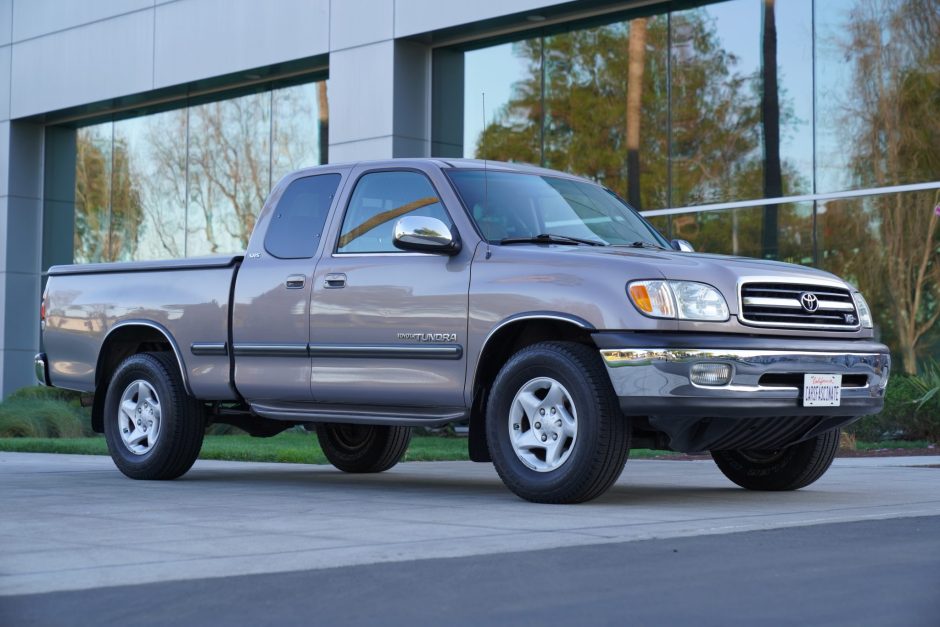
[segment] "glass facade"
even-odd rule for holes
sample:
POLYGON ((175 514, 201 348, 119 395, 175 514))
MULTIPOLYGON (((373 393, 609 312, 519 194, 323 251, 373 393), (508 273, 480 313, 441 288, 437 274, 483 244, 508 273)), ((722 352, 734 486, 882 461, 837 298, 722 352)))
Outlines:
POLYGON ((326 162, 327 84, 323 81, 268 91, 123 120, 78 128, 76 138, 76 164, 74 262, 79 263, 175 258, 242 251, 246 246, 256 218, 272 186, 289 171, 326 162))
MULTIPOLYGON (((435 91, 463 89, 462 156, 532 163, 575 173, 603 183, 642 210, 665 235, 689 240, 698 250, 782 260, 827 269, 857 284, 871 303, 879 336, 892 347, 898 368, 911 373, 919 360, 940 352, 940 106, 940 0, 728 0, 669 12, 634 14, 604 23, 574 24, 531 30, 519 40, 483 47, 475 43, 445 52, 463 54, 462 85, 435 84, 435 91)), ((445 128, 439 119, 431 127, 445 128)))

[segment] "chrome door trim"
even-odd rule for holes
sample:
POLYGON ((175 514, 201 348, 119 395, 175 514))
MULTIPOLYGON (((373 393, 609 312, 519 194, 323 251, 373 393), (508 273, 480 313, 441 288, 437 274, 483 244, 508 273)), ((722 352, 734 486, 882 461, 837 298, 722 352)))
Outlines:
POLYGON ((463 355, 463 346, 458 344, 445 344, 426 346, 420 346, 393 344, 373 344, 369 345, 349 344, 310 344, 308 348, 311 357, 375 358, 426 359, 459 360, 463 355))
POLYGON ((234 356, 251 356, 256 357, 265 356, 288 357, 308 357, 307 344, 279 344, 257 343, 235 343, 233 347, 234 356))

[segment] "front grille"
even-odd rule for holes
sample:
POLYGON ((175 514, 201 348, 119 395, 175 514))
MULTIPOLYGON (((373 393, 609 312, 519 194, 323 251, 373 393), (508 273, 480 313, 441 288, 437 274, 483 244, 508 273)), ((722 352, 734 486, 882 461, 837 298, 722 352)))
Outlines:
POLYGON ((742 284, 740 292, 740 318, 742 323, 757 326, 780 327, 813 328, 852 331, 859 328, 858 315, 851 295, 848 289, 836 286, 806 283, 753 282, 742 284), (817 309, 810 311, 803 306, 801 299, 804 294, 814 296, 818 305, 817 309))

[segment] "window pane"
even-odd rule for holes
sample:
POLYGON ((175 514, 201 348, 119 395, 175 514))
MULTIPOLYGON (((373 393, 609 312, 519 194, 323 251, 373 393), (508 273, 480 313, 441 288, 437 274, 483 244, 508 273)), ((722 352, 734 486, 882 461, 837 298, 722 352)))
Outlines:
POLYGON ((897 0, 829 0, 816 3, 818 192, 829 192, 848 189, 940 180, 940 118, 940 51, 940 2, 929 0, 912 2, 897 0))
POLYGON ((614 190, 637 208, 662 208, 667 204, 667 136, 668 110, 667 87, 668 19, 664 16, 641 18, 590 29, 581 29, 544 38, 545 75, 545 166, 594 179, 614 190))
POLYGON ((327 162, 329 109, 328 102, 328 82, 322 81, 273 91, 273 142, 272 185, 290 172, 303 168, 319 165, 327 162))
POLYGON ((187 256, 244 251, 258 215, 270 189, 270 163, 271 93, 263 93, 192 107, 189 111, 190 136, 189 149, 189 201, 187 209, 187 256))
POLYGON ((896 366, 911 374, 917 361, 938 354, 932 348, 940 341, 940 324, 935 317, 940 309, 940 232, 934 212, 940 201, 940 193, 933 191, 893 194, 829 201, 820 204, 817 210, 820 266, 856 284, 869 302, 881 339, 891 347, 896 366))
POLYGON ((341 178, 339 174, 328 174, 297 179, 290 184, 280 199, 269 224, 265 238, 265 249, 274 256, 281 258, 310 258, 315 254, 336 190, 341 178))
POLYGON ((393 245, 393 227, 399 218, 412 215, 434 217, 449 225, 450 220, 441 204, 433 187, 427 177, 417 172, 377 172, 362 176, 357 184, 348 207, 339 239, 338 252, 352 253, 367 252, 402 252, 393 245))
POLYGON ((767 207, 758 207, 701 212, 675 215, 671 217, 671 237, 688 240, 698 252, 716 253, 759 258, 770 258, 805 265, 812 265, 814 259, 812 202, 780 205, 776 207, 776 220, 779 249, 771 254, 765 254, 762 243, 765 224, 774 224, 766 219, 767 207))
POLYGON ((761 193, 762 165, 760 127, 759 69, 760 65, 760 3, 756 0, 737 0, 673 13, 671 50, 672 62, 672 206, 683 206, 760 197, 761 193))
POLYGON ((536 38, 523 41, 467 52, 465 56, 464 119, 464 156, 539 164, 541 160, 541 126, 542 106, 541 83, 541 40, 536 38), (486 137, 483 136, 483 93, 486 99, 486 137))
POLYGON ((112 151, 112 123, 106 123, 78 129, 76 140, 76 178, 75 203, 74 262, 79 263, 114 261, 109 245, 112 151))
POLYGON ((112 246, 118 253, 121 260, 134 260, 180 258, 185 255, 185 239, 186 110, 179 110, 116 122, 114 126, 114 166, 111 234, 112 246))

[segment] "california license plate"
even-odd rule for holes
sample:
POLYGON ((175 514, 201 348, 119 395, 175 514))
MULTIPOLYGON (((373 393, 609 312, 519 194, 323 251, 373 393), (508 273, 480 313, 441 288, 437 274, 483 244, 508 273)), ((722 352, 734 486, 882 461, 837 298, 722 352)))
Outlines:
POLYGON ((815 406, 839 406, 841 402, 841 375, 837 374, 804 374, 803 401, 803 405, 808 407, 815 406))

